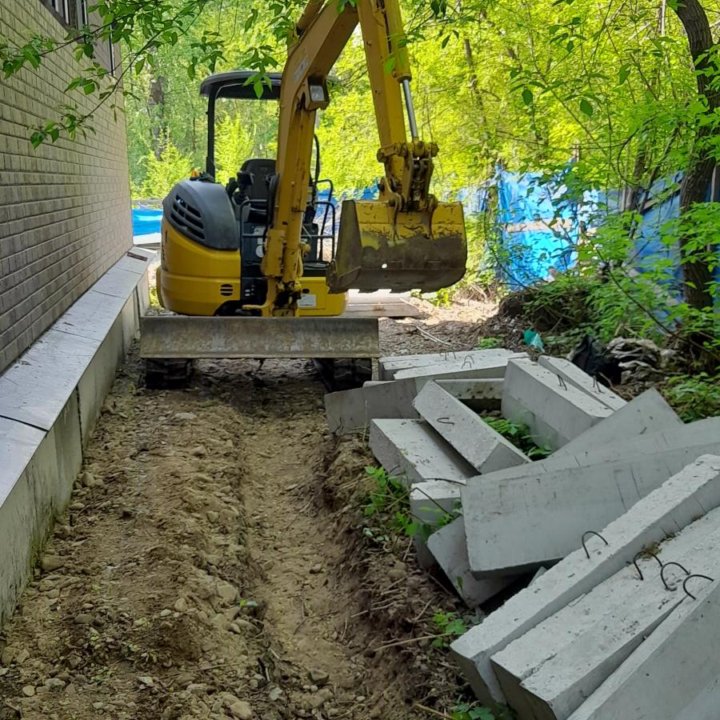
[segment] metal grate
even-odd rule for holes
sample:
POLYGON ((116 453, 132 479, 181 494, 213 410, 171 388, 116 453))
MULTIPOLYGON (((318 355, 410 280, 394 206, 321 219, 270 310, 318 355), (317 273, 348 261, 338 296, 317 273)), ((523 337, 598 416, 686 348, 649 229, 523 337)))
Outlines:
POLYGON ((171 213, 171 218, 177 226, 182 227, 188 236, 199 242, 203 242, 205 239, 204 226, 200 212, 195 208, 187 203, 181 196, 175 195, 172 206, 171 213))

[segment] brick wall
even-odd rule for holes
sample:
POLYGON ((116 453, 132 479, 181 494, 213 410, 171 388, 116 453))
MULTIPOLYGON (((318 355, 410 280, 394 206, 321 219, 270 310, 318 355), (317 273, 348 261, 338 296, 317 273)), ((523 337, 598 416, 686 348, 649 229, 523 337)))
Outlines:
MULTIPOLYGON (((34 151, 29 141, 30 127, 57 117, 56 108, 67 100, 63 89, 79 72, 70 46, 47 56, 39 69, 25 69, 7 80, 0 74, 0 372, 16 359, 131 246, 130 198, 124 112, 103 108, 97 112, 93 124, 95 132, 74 141, 62 138, 55 144, 44 144, 34 151)), ((65 38, 66 30, 40 0, 0 0, 0 36, 19 43, 36 34, 65 38)), ((96 101, 74 90, 72 96, 88 111, 96 101)))

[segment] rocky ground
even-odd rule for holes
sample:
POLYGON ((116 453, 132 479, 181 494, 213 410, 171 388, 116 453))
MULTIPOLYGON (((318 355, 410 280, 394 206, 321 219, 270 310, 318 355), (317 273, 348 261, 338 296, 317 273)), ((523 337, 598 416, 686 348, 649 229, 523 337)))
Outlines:
MULTIPOLYGON (((201 364, 190 388, 180 391, 148 391, 140 385, 140 363, 132 356, 122 369, 100 417, 68 512, 60 519, 15 615, 0 636, 0 719, 181 719, 380 718, 386 720, 450 716, 450 709, 461 700, 462 689, 444 648, 431 647, 438 634, 433 613, 459 609, 440 581, 417 570, 408 538, 368 534, 362 511, 368 479, 363 469, 371 461, 362 438, 336 440, 326 430, 322 401, 324 389, 309 362, 266 362, 232 361, 201 364)), ((491 313, 490 304, 468 301, 461 309, 431 311, 424 320, 383 321, 383 350, 389 353, 459 350, 475 345, 478 321, 491 313)))

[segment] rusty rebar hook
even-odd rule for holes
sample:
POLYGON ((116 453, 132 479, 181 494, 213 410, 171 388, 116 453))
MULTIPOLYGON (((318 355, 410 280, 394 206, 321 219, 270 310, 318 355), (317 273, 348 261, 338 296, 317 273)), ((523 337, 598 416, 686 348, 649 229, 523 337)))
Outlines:
POLYGON ((670 588, 664 576, 666 568, 673 565, 678 567, 689 576, 690 572, 681 564, 679 562, 671 561, 664 564, 662 567, 660 575, 661 579, 666 590, 671 591, 676 591, 677 587, 670 588))
POLYGON ((590 554, 586 546, 586 537, 589 535, 593 535, 598 537, 604 542, 606 546, 610 546, 609 545, 608 541, 599 533, 595 531, 589 530, 584 533, 581 538, 582 546, 585 552, 587 559, 590 559, 590 554))
POLYGON ((637 571, 639 575, 641 581, 644 581, 644 576, 638 565, 638 558, 643 557, 651 557, 656 560, 660 567, 662 573, 662 568, 664 567, 663 562, 658 558, 656 554, 645 550, 640 550, 633 558, 632 563, 637 571))
POLYGON ((686 586, 688 581, 693 578, 700 578, 705 579, 711 582, 714 582, 714 578, 712 578, 706 575, 700 574, 694 573, 696 574, 689 574, 683 582, 683 589, 687 596, 696 601, 696 596, 689 592, 686 586))

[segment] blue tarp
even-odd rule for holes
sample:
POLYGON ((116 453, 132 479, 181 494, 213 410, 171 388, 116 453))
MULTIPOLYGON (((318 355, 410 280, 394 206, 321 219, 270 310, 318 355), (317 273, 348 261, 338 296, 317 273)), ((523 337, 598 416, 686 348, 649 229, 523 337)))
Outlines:
POLYGON ((132 208, 132 220, 133 236, 147 235, 161 232, 162 209, 140 208, 132 208))

